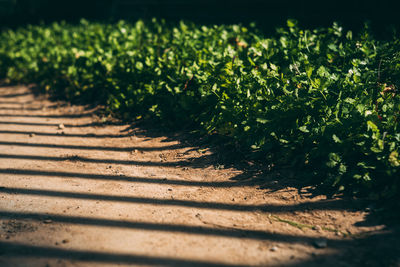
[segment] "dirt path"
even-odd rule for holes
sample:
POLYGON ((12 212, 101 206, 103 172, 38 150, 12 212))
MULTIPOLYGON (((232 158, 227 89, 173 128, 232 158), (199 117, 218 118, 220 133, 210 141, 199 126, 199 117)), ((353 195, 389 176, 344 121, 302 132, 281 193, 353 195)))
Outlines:
POLYGON ((379 265, 382 261, 379 253, 371 257, 370 237, 387 240, 388 231, 379 225, 366 226, 367 212, 351 209, 353 202, 339 199, 328 200, 323 196, 311 196, 307 191, 284 185, 275 177, 265 177, 261 184, 237 179, 243 172, 232 168, 226 169, 213 163, 210 151, 197 148, 163 136, 151 137, 127 125, 115 125, 101 126, 101 121, 92 110, 50 101, 43 97, 35 97, 25 86, 0 87, 0 266, 231 266, 330 266, 379 265), (303 227, 289 222, 303 223, 313 228, 303 227), (374 234, 363 234, 372 230, 374 234))

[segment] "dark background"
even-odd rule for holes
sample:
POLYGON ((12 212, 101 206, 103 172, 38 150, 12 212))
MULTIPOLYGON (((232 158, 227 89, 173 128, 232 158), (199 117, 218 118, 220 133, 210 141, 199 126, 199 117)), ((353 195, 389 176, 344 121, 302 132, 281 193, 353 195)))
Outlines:
POLYGON ((288 18, 298 19, 301 25, 307 27, 330 26, 333 21, 337 21, 347 28, 357 31, 363 27, 364 23, 368 21, 376 33, 382 35, 389 33, 394 28, 400 28, 400 13, 395 0, 372 1, 368 0, 347 0, 327 1, 305 0, 229 0, 128 0, 0 0, 0 28, 11 27, 32 23, 66 20, 73 23, 79 21, 80 17, 92 20, 111 21, 122 19, 134 21, 139 18, 161 17, 173 21, 184 19, 206 24, 219 23, 245 23, 256 22, 259 27, 267 31, 273 30, 277 26, 284 25, 288 18))

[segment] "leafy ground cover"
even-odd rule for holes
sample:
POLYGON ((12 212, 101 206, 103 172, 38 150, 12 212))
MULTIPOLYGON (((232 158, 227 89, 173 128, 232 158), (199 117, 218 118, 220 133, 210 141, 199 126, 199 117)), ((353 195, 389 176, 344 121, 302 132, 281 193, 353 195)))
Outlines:
POLYGON ((267 38, 254 27, 247 28, 240 25, 222 26, 203 26, 182 22, 177 25, 170 25, 163 21, 152 20, 148 22, 105 24, 82 21, 78 26, 62 23, 26 27, 2 32, 0 39, 0 77, 10 82, 35 83, 46 92, 73 100, 77 99, 105 104, 108 110, 124 119, 152 118, 172 127, 192 126, 206 134, 215 134, 226 137, 250 157, 256 158, 271 166, 285 166, 298 169, 299 179, 314 179, 315 183, 330 186, 336 191, 354 194, 368 194, 374 198, 399 196, 400 188, 400 134, 399 130, 400 102, 400 40, 395 36, 390 40, 376 40, 367 28, 357 35, 343 29, 336 24, 329 28, 310 30, 300 28, 295 21, 288 20, 287 27, 278 29, 275 35, 267 38))

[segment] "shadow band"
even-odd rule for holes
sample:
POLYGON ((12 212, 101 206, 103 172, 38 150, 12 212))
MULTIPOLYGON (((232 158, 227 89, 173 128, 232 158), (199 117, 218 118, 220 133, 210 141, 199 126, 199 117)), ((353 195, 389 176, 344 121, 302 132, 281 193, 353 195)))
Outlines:
POLYGON ((19 117, 34 118, 81 118, 94 116, 92 115, 95 113, 91 112, 90 113, 76 114, 71 114, 53 115, 43 115, 25 114, 0 114, 0 117, 16 117, 21 118, 19 117))
POLYGON ((23 93, 8 94, 4 94, 0 95, 0 99, 3 98, 11 98, 25 96, 29 96, 27 95, 33 96, 33 94, 29 92, 25 92, 23 93))
POLYGON ((197 181, 175 180, 163 178, 150 178, 138 177, 115 175, 89 174, 82 173, 64 172, 55 172, 31 170, 9 169, 0 169, 0 174, 25 175, 33 176, 60 177, 77 178, 94 180, 113 181, 120 181, 131 182, 144 183, 165 184, 170 185, 193 186, 216 187, 228 187, 243 186, 237 182, 213 182, 197 181))
MULTIPOLYGON (((14 125, 33 126, 43 126, 52 127, 56 127, 60 124, 54 123, 42 123, 26 122, 22 122, 4 121, 0 121, 0 126, 1 124, 6 125, 14 125)), ((105 125, 104 123, 100 123, 92 122, 94 123, 80 124, 64 124, 65 127, 70 128, 88 127, 101 126, 105 125)), ((1 107, 0 109, 1 111, 1 107)))
POLYGON ((122 138, 132 136, 132 134, 113 135, 105 134, 92 134, 94 133, 82 134, 62 133, 49 133, 33 131, 24 131, 4 130, 0 130, 0 134, 20 134, 27 135, 34 134, 38 136, 43 136, 64 137, 70 137, 91 138, 122 138))
POLYGON ((98 194, 92 194, 71 192, 55 191, 36 189, 14 188, 0 188, 0 193, 13 194, 27 195, 70 198, 90 200, 113 201, 140 204, 144 204, 164 206, 174 206, 196 208, 220 210, 253 212, 257 211, 262 212, 272 212, 276 213, 298 211, 308 209, 335 209, 333 208, 339 209, 339 205, 343 205, 343 202, 334 201, 314 202, 309 202, 300 204, 292 205, 249 205, 233 204, 213 202, 209 202, 201 201, 203 202, 184 200, 148 198, 141 197, 121 196, 114 196, 98 194))
POLYGON ((42 111, 44 108, 49 109, 54 109, 54 106, 44 106, 40 108, 31 108, 25 107, 21 108, 11 107, 0 107, 0 110, 15 111, 42 111))
POLYGON ((7 104, 20 105, 24 105, 33 103, 35 101, 26 101, 22 102, 16 101, 0 101, 0 104, 7 104))
POLYGON ((125 152, 131 152, 135 150, 146 151, 158 151, 172 149, 178 149, 184 147, 181 145, 173 145, 158 147, 110 147, 92 146, 70 145, 51 144, 35 143, 13 142, 0 141, 0 145, 7 146, 12 146, 35 147, 52 148, 63 149, 68 149, 91 150, 108 151, 125 152))
POLYGON ((29 258, 47 258, 58 259, 73 260, 87 262, 97 262, 118 264, 116 263, 125 264, 143 264, 157 266, 182 266, 193 267, 197 266, 214 267, 220 266, 233 267, 239 267, 250 266, 248 265, 242 265, 218 263, 204 261, 166 257, 147 256, 143 255, 110 253, 89 251, 83 250, 67 249, 39 246, 35 246, 11 242, 4 242, 0 241, 0 256, 13 256, 29 258))
POLYGON ((63 161, 71 161, 91 163, 113 164, 128 165, 151 166, 175 167, 189 166, 191 163, 186 161, 170 162, 153 162, 143 161, 123 160, 103 159, 87 158, 78 156, 64 157, 39 156, 35 155, 20 155, 4 154, 0 154, 0 158, 11 159, 33 160, 54 161, 58 162, 63 161))

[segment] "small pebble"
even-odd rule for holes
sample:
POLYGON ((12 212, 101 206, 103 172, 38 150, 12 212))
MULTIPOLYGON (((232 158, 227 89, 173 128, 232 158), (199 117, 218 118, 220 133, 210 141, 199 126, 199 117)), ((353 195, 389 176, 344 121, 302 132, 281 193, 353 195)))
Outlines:
POLYGON ((322 239, 314 241, 314 243, 313 243, 316 248, 326 248, 327 246, 327 241, 325 239, 322 239))
POLYGON ((47 219, 43 221, 46 225, 47 224, 52 223, 52 220, 48 219, 47 219))
POLYGON ((58 127, 58 129, 64 129, 65 127, 63 124, 59 124, 58 127))
POLYGON ((171 187, 170 189, 169 187, 168 191, 172 191, 171 187))
POLYGON ((270 251, 275 252, 279 249, 278 248, 277 246, 274 246, 270 248, 270 251))
POLYGON ((33 137, 37 134, 34 133, 31 133, 30 132, 29 137, 33 137))
POLYGON ((69 239, 66 239, 62 240, 62 243, 65 244, 70 242, 69 239))
POLYGON ((322 227, 318 225, 316 225, 312 227, 312 229, 318 231, 322 231, 322 227))

